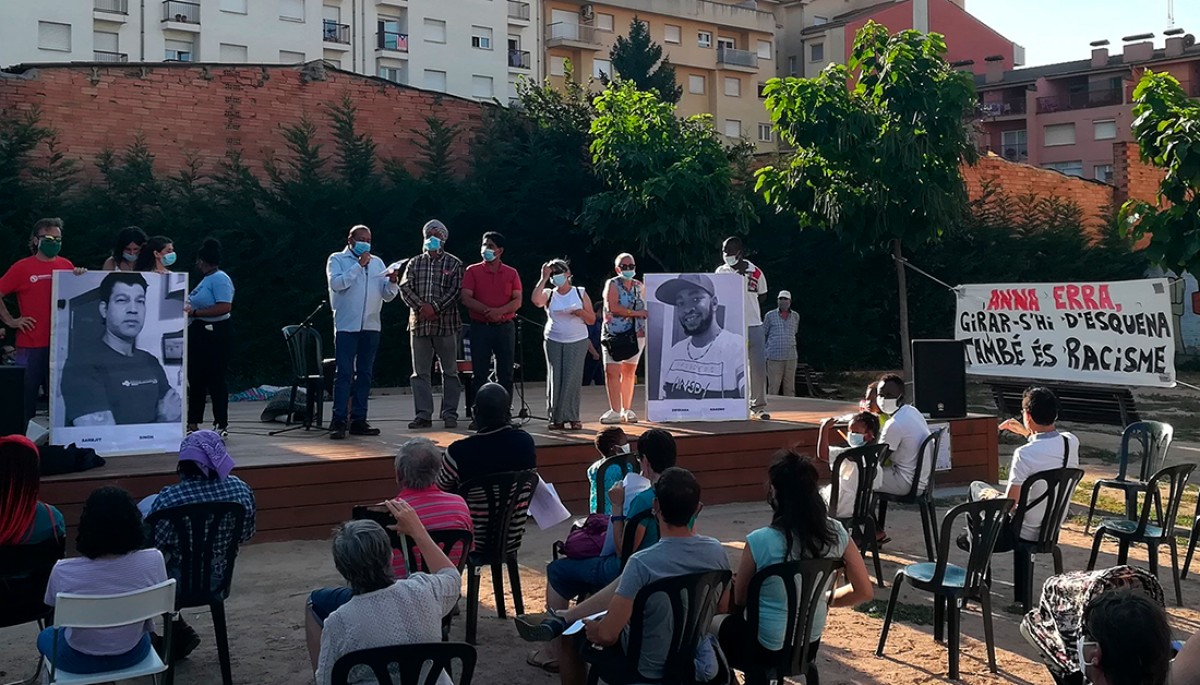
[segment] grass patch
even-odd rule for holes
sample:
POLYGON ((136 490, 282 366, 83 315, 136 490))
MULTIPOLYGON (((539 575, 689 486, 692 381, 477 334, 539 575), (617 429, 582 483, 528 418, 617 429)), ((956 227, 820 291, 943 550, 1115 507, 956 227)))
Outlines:
POLYGON ((1118 461, 1118 456, 1115 451, 1091 446, 1081 445, 1079 451, 1080 458, 1097 460, 1107 464, 1116 464, 1118 461))
MULTIPOLYGON (((895 607, 893 614, 893 619, 900 622, 917 625, 933 625, 933 608, 929 605, 898 602, 895 607)), ((887 601, 881 600, 874 600, 857 606, 853 609, 874 618, 882 620, 886 612, 887 606, 887 601)))
MULTIPOLYGON (((1093 523, 1098 523, 1099 519, 1106 517, 1113 518, 1123 518, 1125 514, 1125 501, 1121 491, 1111 488, 1102 488, 1097 500, 1093 523)), ((1192 529, 1200 488, 1187 487, 1184 491, 1175 522, 1176 530, 1188 533, 1192 529)), ((1086 508, 1089 504, 1095 480, 1082 480, 1072 496, 1072 502, 1086 508)), ((1086 512, 1072 516, 1071 520, 1081 523, 1086 521, 1086 512)), ((1140 515, 1144 495, 1138 495, 1138 511, 1140 515)), ((1160 490, 1165 505, 1165 499, 1168 493, 1165 487, 1160 490)), ((1176 535, 1181 540, 1186 541, 1187 535, 1176 535)), ((1155 523, 1153 515, 1150 523, 1155 523)))

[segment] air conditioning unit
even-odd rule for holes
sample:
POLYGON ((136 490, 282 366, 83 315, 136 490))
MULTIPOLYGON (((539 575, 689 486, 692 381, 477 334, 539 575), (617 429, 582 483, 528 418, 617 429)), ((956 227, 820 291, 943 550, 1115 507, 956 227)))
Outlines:
POLYGON ((580 15, 583 21, 589 23, 594 20, 595 12, 593 4, 583 4, 580 9, 580 15))

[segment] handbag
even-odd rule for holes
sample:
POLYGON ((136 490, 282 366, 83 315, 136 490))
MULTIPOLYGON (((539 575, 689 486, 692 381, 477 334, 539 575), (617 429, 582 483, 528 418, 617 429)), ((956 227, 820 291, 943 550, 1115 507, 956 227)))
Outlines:
POLYGON ((588 559, 598 557, 603 549, 609 522, 609 514, 592 513, 581 523, 575 523, 562 546, 562 552, 567 558, 576 559, 588 559))
MULTIPOLYGON (((603 329, 601 343, 608 352, 611 359, 620 362, 628 360, 636 356, 640 350, 638 341, 636 320, 630 319, 631 325, 627 331, 614 334, 609 332, 607 326, 603 329)), ((635 285, 635 296, 638 294, 635 285)))

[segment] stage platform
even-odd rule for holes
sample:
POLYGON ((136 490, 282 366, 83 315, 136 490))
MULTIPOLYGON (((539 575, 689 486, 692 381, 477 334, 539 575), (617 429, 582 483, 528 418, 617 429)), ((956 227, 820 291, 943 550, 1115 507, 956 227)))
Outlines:
MULTIPOLYGON (((398 445, 419 434, 445 446, 468 433, 465 415, 454 432, 441 429, 439 421, 432 430, 410 431, 406 426, 413 416, 412 397, 403 389, 375 389, 371 399, 370 422, 383 431, 379 437, 331 441, 323 430, 297 430, 272 437, 267 434, 283 424, 259 422, 263 402, 232 403, 229 450, 238 464, 235 472, 255 490, 258 506, 256 541, 326 538, 337 523, 349 517, 352 505, 377 502, 396 493, 392 464, 398 445)), ((695 472, 703 487, 703 502, 711 504, 762 500, 765 496, 765 467, 777 448, 792 445, 811 450, 815 445, 820 419, 858 410, 856 405, 844 402, 797 398, 770 397, 771 421, 659 424, 644 421, 624 427, 633 435, 652 427, 667 428, 679 441, 679 465, 695 472)), ((591 440, 601 426, 597 419, 608 406, 603 386, 583 388, 583 432, 549 432, 545 421, 533 419, 525 426, 537 443, 540 475, 553 484, 573 513, 586 514, 588 493, 585 469, 597 456, 591 440)), ((118 485, 140 498, 176 481, 174 454, 111 457, 104 468, 43 479, 40 498, 59 507, 73 528, 87 494, 100 485, 118 485)), ((996 481, 998 470, 997 422, 993 416, 975 415, 950 421, 953 470, 938 474, 937 484, 963 484, 975 480, 996 481)), ((530 384, 526 393, 537 414, 544 409, 544 386, 530 384)), ((635 407, 644 407, 639 387, 635 407)))

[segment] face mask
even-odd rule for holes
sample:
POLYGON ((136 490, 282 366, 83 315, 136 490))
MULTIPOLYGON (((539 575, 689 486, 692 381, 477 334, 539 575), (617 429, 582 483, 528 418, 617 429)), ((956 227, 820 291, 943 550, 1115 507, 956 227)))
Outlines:
POLYGON ((486 262, 490 262, 496 260, 496 255, 495 251, 489 248, 485 247, 481 249, 481 255, 486 262))
POLYGON ((371 246, 371 242, 355 241, 351 247, 351 251, 356 256, 361 256, 370 251, 371 246))
POLYGON ((1084 650, 1085 646, 1092 647, 1098 646, 1098 642, 1081 640, 1077 640, 1077 663, 1081 673, 1086 673, 1086 669, 1089 667, 1097 667, 1097 663, 1087 661, 1085 655, 1084 650))
POLYGON ((567 278, 566 274, 560 273, 552 276, 551 280, 552 284, 556 287, 561 287, 567 282, 567 278))
POLYGON ((724 263, 728 266, 732 267, 736 265, 739 261, 739 257, 735 255, 724 255, 724 263))
POLYGON ((62 246, 62 241, 58 240, 38 239, 38 251, 43 255, 50 258, 56 257, 60 253, 62 246))
POLYGON ((633 270, 625 270, 620 272, 622 279, 629 280, 633 279, 637 272, 633 270))
POLYGON ((781 312, 786 312, 790 310, 790 302, 786 301, 778 301, 778 307, 781 312))
POLYGON ((859 433, 849 433, 846 437, 847 442, 850 447, 855 448, 863 446, 866 444, 866 435, 859 433))
POLYGON ((623 454, 627 455, 631 453, 631 448, 628 443, 623 445, 618 446, 618 454, 623 454))
POLYGON ((441 247, 441 240, 436 236, 428 236, 424 242, 424 250, 431 252, 437 252, 441 247))
POLYGON ((132 263, 136 261, 138 257, 138 253, 124 252, 123 257, 124 261, 132 263))
POLYGON ((176 261, 177 257, 176 253, 172 252, 167 254, 162 257, 162 262, 165 267, 169 267, 173 265, 176 261))
POLYGON ((877 403, 881 411, 886 414, 891 415, 897 411, 899 407, 899 400, 894 398, 885 398, 881 397, 877 399, 877 403))

